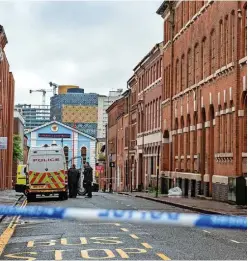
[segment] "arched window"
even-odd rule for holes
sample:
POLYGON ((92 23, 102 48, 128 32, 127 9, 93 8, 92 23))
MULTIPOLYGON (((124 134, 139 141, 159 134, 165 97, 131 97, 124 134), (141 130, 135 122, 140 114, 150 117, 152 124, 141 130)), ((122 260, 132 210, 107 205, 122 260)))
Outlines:
POLYGON ((234 113, 232 112, 233 102, 232 100, 230 103, 230 110, 231 110, 229 114, 229 128, 228 126, 229 131, 230 135, 229 133, 230 138, 229 143, 230 141, 229 148, 229 152, 233 152, 233 124, 234 120, 233 117, 234 113))
POLYGON ((210 58, 211 65, 210 66, 211 70, 211 74, 215 73, 216 69, 216 35, 214 30, 212 30, 210 40, 211 38, 210 43, 211 60, 210 58))
POLYGON ((187 134, 186 147, 186 154, 189 155, 190 155, 190 127, 191 123, 190 116, 188 113, 187 118, 187 124, 188 130, 187 134))
POLYGON ((222 117, 221 112, 221 106, 220 104, 218 108, 219 112, 219 115, 218 120, 219 118, 218 123, 219 123, 218 126, 219 124, 218 139, 218 152, 221 152, 221 143, 223 142, 222 139, 222 133, 223 129, 222 126, 222 122, 221 115, 222 117))
POLYGON ((198 83, 200 80, 200 53, 199 46, 198 42, 195 46, 194 51, 194 68, 193 73, 194 83, 198 83))
POLYGON ((228 14, 225 18, 224 25, 224 51, 225 55, 224 60, 225 64, 228 64, 229 60, 229 36, 230 38, 229 31, 229 25, 228 14))
MULTIPOLYGON (((178 134, 175 134, 175 142, 174 146, 175 156, 179 155, 178 154, 178 134)), ((174 128, 177 132, 178 128, 178 120, 176 117, 175 122, 175 126, 174 128)))
POLYGON ((243 31, 243 39, 244 37, 243 44, 244 42, 243 53, 244 57, 247 56, 247 3, 245 3, 243 9, 243 29, 242 27, 243 31))
POLYGON ((206 46, 206 37, 204 37, 202 41, 202 45, 201 60, 202 70, 201 68, 202 73, 202 77, 200 78, 205 79, 209 74, 208 61, 209 59, 208 50, 206 46))
POLYGON ((180 152, 181 156, 184 155, 184 131, 183 133, 184 125, 184 119, 182 115, 181 118, 181 127, 180 142, 180 152))
POLYGON ((64 148, 64 153, 67 166, 68 165, 69 155, 69 149, 66 145, 64 148))
POLYGON ((234 61, 235 45, 235 13, 234 9, 231 13, 230 22, 230 29, 231 33, 230 31, 231 36, 230 49, 230 62, 234 61))
POLYGON ((83 163, 85 163, 87 159, 86 160, 87 154, 87 148, 86 147, 82 147, 81 150, 81 156, 83 159, 83 163))
POLYGON ((192 53, 190 49, 188 50, 187 63, 187 71, 188 85, 186 86, 190 87, 193 83, 192 76, 193 74, 192 73, 193 69, 192 71, 193 67, 192 69, 193 65, 192 67, 192 53))
POLYGON ((186 70, 185 61, 185 57, 183 53, 181 60, 181 91, 185 89, 186 87, 186 70))
POLYGON ((219 25, 219 67, 222 67, 224 64, 225 49, 224 44, 224 29, 223 22, 224 21, 220 20, 219 25))
POLYGON ((228 147, 227 134, 227 113, 226 115, 227 104, 225 103, 224 107, 223 122, 223 134, 224 148, 223 148, 225 153, 226 151, 227 153, 228 148, 226 147, 228 147))
POLYGON ((198 117, 197 119, 197 114, 195 111, 194 118, 194 126, 195 128, 193 138, 193 154, 196 155, 197 153, 197 125, 198 117))
POLYGON ((176 89, 175 93, 176 95, 179 91, 180 87, 179 88, 180 84, 180 77, 179 73, 180 75, 179 65, 179 61, 177 58, 176 63, 175 77, 176 89))

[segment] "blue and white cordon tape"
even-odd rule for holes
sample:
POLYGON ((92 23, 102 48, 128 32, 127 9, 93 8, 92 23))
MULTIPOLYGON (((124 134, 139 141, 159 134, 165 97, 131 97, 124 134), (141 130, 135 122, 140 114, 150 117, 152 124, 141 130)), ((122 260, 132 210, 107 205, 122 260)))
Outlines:
POLYGON ((184 214, 153 211, 118 210, 74 208, 58 208, 50 207, 30 206, 23 208, 0 205, 0 215, 13 216, 19 216, 37 218, 50 218, 70 220, 104 221, 115 222, 131 222, 140 223, 159 224, 177 226, 215 228, 237 229, 246 230, 247 228, 247 218, 243 216, 206 215, 198 214, 184 214))

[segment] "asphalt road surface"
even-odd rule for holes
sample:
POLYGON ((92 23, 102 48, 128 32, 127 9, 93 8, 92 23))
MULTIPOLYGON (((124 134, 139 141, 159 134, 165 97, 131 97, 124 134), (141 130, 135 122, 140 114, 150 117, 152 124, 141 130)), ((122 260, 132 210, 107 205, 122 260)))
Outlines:
MULTIPOLYGON (((51 219, 47 220, 24 219, 17 220, 17 225, 13 234, 5 248, 0 258, 2 260, 103 260, 199 260, 247 260, 247 233, 243 231, 218 230, 175 227, 145 224, 140 225, 127 223, 99 223, 90 221, 86 222, 61 221, 51 219)), ((93 198, 89 199, 82 197, 65 201, 59 201, 55 198, 43 198, 28 204, 29 205, 54 206, 92 208, 108 208, 129 209, 162 210, 172 212, 191 212, 178 208, 137 198, 115 194, 99 193, 94 193, 93 198)))

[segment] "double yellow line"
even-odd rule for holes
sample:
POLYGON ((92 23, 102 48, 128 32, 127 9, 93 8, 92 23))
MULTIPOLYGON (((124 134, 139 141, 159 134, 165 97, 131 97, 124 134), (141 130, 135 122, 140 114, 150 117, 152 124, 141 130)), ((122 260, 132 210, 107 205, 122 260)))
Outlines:
MULTIPOLYGON (((0 239, 0 256, 1 256, 5 248, 13 234, 15 230, 17 224, 20 218, 20 216, 14 216, 10 223, 3 233, 1 234, 0 239)), ((22 203, 21 208, 24 208, 27 204, 27 200, 25 199, 22 203)))

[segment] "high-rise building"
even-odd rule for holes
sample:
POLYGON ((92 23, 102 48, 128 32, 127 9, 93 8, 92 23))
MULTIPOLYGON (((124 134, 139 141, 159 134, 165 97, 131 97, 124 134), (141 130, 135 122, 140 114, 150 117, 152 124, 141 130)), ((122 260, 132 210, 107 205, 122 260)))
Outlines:
POLYGON ((108 119, 106 111, 109 106, 116 100, 121 96, 123 90, 121 89, 116 89, 118 90, 110 91, 108 96, 100 95, 98 97, 98 121, 97 134, 97 138, 105 138, 106 136, 106 125, 108 121, 108 119))
POLYGON ((25 131, 28 131, 32 129, 40 126, 50 121, 50 105, 41 105, 21 104, 17 104, 19 105, 15 105, 15 109, 22 115, 25 121, 25 131))
POLYGON ((58 87, 58 95, 51 97, 51 117, 50 115, 51 120, 55 120, 63 123, 71 127, 74 127, 78 130, 93 137, 97 136, 98 107, 98 94, 92 93, 84 93, 84 89, 81 89, 77 86, 70 86, 64 85, 58 87))

